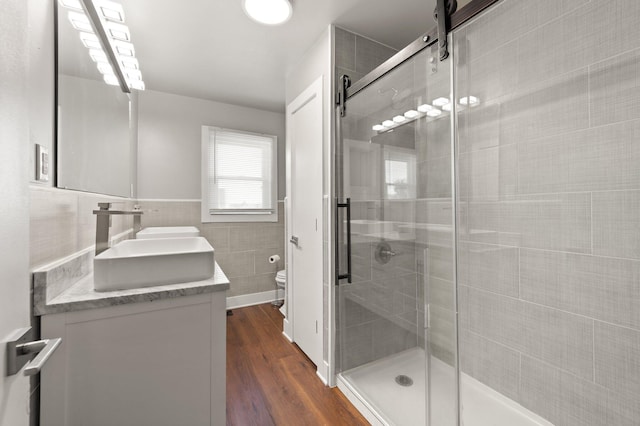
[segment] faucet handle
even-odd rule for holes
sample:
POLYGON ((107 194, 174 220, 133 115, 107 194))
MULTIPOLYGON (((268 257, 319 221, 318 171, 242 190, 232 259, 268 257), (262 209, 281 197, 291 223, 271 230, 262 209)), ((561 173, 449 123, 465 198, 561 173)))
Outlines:
POLYGON ((111 203, 109 202, 99 202, 98 205, 99 209, 102 210, 109 210, 111 206, 111 203))

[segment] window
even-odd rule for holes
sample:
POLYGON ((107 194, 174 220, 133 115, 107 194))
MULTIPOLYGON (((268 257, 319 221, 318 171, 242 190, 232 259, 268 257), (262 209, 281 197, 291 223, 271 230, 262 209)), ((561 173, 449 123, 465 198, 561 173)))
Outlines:
POLYGON ((416 197, 416 157, 413 150, 408 150, 400 148, 384 147, 384 154, 385 191, 386 199, 412 199, 416 197))
POLYGON ((203 126, 202 131, 202 222, 250 222, 277 221, 277 162, 276 158, 277 148, 277 137, 214 127, 203 126))

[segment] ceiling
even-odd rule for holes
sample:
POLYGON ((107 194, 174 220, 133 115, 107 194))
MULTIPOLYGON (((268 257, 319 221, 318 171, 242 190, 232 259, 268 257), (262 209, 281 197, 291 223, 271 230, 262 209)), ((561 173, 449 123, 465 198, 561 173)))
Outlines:
POLYGON ((301 59, 304 53, 331 23, 398 49, 402 48, 434 26, 432 15, 436 0, 292 0, 294 12, 290 21, 280 26, 265 26, 256 23, 244 15, 240 0, 187 0, 180 2, 173 0, 121 0, 143 74, 147 89, 282 112, 285 108, 285 87, 286 75, 301 59))

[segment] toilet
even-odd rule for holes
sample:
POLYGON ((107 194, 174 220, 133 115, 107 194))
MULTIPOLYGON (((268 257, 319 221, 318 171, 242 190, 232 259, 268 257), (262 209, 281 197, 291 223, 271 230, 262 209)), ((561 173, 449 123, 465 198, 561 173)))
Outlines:
POLYGON ((283 300, 282 298, 283 303, 281 307, 280 308, 281 313, 286 316, 286 306, 285 308, 286 298, 285 294, 286 292, 286 270, 281 270, 277 272, 275 280, 276 282, 277 288, 278 290, 282 289, 283 291, 283 300))

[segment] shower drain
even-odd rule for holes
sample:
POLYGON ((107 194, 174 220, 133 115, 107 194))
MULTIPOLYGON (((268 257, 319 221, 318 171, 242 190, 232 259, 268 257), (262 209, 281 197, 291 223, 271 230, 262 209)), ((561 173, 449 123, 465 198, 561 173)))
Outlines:
POLYGON ((399 375, 395 377, 395 382, 401 386, 407 387, 412 385, 413 384, 413 380, 409 377, 405 375, 399 375))

